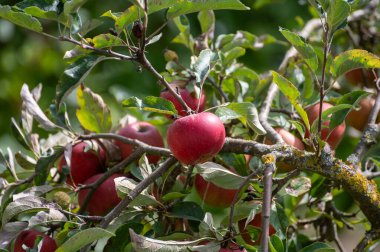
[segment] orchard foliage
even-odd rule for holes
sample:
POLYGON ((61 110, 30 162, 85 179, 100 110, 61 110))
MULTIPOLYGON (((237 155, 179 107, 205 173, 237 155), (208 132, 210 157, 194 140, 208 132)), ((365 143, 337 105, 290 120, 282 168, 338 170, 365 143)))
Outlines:
MULTIPOLYGON (((40 108, 42 85, 34 87, 24 84, 20 92, 22 103, 20 116, 11 120, 14 135, 24 150, 0 150, 0 165, 6 168, 0 175, 0 251, 53 251, 56 245, 58 251, 267 251, 345 251, 338 230, 355 228, 361 222, 367 228, 355 249, 359 251, 374 251, 380 236, 380 194, 377 188, 380 162, 377 142, 380 132, 377 116, 380 106, 378 69, 380 65, 379 50, 379 2, 374 0, 309 0, 308 5, 312 20, 300 21, 301 29, 293 31, 280 26, 281 40, 267 34, 258 35, 240 30, 222 35, 216 28, 214 11, 223 10, 245 11, 249 8, 239 0, 178 1, 174 0, 132 0, 126 9, 110 10, 95 19, 81 14, 81 8, 87 0, 23 0, 12 6, 0 4, 0 17, 49 39, 54 43, 67 42, 71 47, 62 57, 66 65, 56 85, 56 96, 48 108, 40 108), (125 107, 125 117, 117 118, 103 98, 88 87, 87 78, 98 64, 106 64, 110 61, 137 65, 136 75, 153 75, 163 92, 144 97, 126 96, 119 105, 125 107), (290 47, 277 69, 270 69, 260 74, 243 63, 241 59, 249 51, 258 51, 270 44, 290 47), (161 42, 167 24, 175 26, 178 32, 161 56, 167 61, 165 67, 152 65, 149 53, 152 44, 161 42), (77 96, 76 117, 69 117, 68 97, 77 96), (156 30, 151 29, 150 16, 161 13, 162 25, 156 30), (188 17, 194 12, 201 33, 196 35, 188 17), (176 43, 188 49, 189 59, 171 48, 176 43), (98 29, 102 22, 109 24, 106 31, 98 29), (57 30, 45 29, 51 23, 56 24, 57 30), (348 143, 352 148, 348 150, 340 147, 348 143), (49 250, 46 242, 53 243, 49 250), (355 119, 367 120, 358 123, 355 119)), ((256 1, 256 7, 272 1, 256 1)))

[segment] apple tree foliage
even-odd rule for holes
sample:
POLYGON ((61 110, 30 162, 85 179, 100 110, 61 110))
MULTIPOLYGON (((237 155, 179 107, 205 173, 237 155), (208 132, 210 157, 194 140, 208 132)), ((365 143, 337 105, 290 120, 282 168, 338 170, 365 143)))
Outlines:
MULTIPOLYGON (((0 251, 12 251, 12 243, 19 233, 26 229, 37 229, 53 237, 59 245, 57 251, 216 251, 234 244, 241 245, 248 251, 306 251, 345 251, 338 230, 364 224, 366 229, 355 250, 373 252, 380 237, 380 195, 376 184, 380 162, 376 142, 380 132, 376 118, 380 105, 378 76, 370 88, 351 87, 344 78, 345 73, 358 69, 368 69, 375 73, 380 66, 378 42, 379 10, 378 1, 362 0, 308 0, 309 10, 313 18, 305 22, 299 30, 292 31, 280 26, 281 40, 269 35, 258 35, 240 30, 227 34, 219 34, 216 29, 214 13, 221 9, 243 11, 249 8, 238 0, 131 0, 126 9, 109 10, 96 19, 82 16, 80 10, 87 0, 24 0, 12 5, 0 5, 0 17, 50 39, 52 43, 68 42, 71 47, 63 56, 66 66, 57 82, 55 99, 48 108, 41 108, 38 103, 41 97, 42 85, 31 88, 25 83, 20 91, 22 103, 21 116, 10 121, 15 137, 25 149, 0 151, 0 165, 7 169, 0 174, 0 251), (119 105, 125 108, 126 117, 116 118, 102 97, 86 87, 86 78, 97 64, 115 60, 123 64, 136 64, 139 75, 153 75, 162 88, 171 88, 169 83, 179 81, 198 96, 204 91, 207 97, 206 110, 218 116, 225 126, 226 141, 220 153, 205 163, 188 166, 177 161, 166 148, 157 148, 124 138, 126 142, 135 145, 135 152, 122 161, 114 141, 121 124, 136 121, 134 115, 157 126, 165 137, 167 129, 173 121, 179 117, 173 103, 158 96, 125 97, 119 105), (116 189, 122 202, 104 216, 91 216, 77 203, 78 191, 84 189, 85 185, 72 186, 65 182, 70 170, 57 171, 58 161, 63 156, 70 161, 72 145, 78 141, 99 140, 107 153, 105 179, 118 171, 124 174, 124 179, 115 179, 116 189), (358 143, 348 155, 332 150, 319 135, 327 120, 331 131, 344 122, 347 115, 367 96, 374 96, 375 102, 364 132, 357 133, 358 143), (257 51, 270 44, 285 44, 290 47, 278 68, 259 74, 239 60, 250 50, 257 51), (235 192, 231 206, 225 209, 216 209, 205 204, 195 191, 193 181, 196 174, 217 186, 235 192), (175 26, 178 32, 162 55, 166 61, 165 70, 161 72, 150 62, 149 53, 152 44, 159 43, 166 32, 162 29, 169 24, 175 26), (307 148, 304 152, 285 144, 273 127, 285 128, 301 139, 307 148), (306 112, 308 105, 327 101, 335 106, 318 115, 318 120, 310 122, 306 112), (73 92, 77 99, 76 118, 69 118, 65 101, 73 92), (260 242, 251 245, 242 236, 243 231, 258 241, 260 231, 267 232, 270 225, 277 231, 269 237, 263 235, 260 242), (150 29, 149 17, 156 13, 163 13, 162 26, 155 30, 150 29), (187 48, 190 58, 185 59, 170 48, 172 44, 179 44, 187 48), (196 13, 201 33, 195 35, 187 15, 196 13), (105 19, 110 25, 109 30, 95 34, 91 32, 105 19), (260 228, 247 225, 261 212, 263 221, 260 228), (149 164, 145 154, 161 155, 159 164, 149 164), (286 173, 276 172, 276 164, 284 163, 292 168, 286 173), (43 27, 48 23, 56 23, 56 32, 43 27), (239 230, 237 223, 245 219, 246 230, 239 230), (37 127, 48 133, 46 138, 38 136, 37 127), (267 138, 276 145, 262 144, 267 138)), ((257 6, 267 1, 257 1, 257 6)), ((90 191, 100 185, 95 183, 90 191)), ((39 251, 37 246, 29 251, 39 251)), ((188 114, 197 113, 187 109, 188 114)))

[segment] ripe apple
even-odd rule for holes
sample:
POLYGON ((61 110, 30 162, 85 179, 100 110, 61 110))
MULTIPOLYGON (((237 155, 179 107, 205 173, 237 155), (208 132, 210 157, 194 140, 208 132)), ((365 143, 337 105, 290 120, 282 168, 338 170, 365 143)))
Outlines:
POLYGON ((192 165, 204 162, 215 156, 222 148, 225 140, 225 131, 224 126, 220 119, 212 113, 206 112, 186 116, 176 120, 168 129, 167 135, 167 139, 169 147, 175 157, 184 164, 192 165))
MULTIPOLYGON (((204 92, 202 91, 201 95, 199 100, 197 94, 194 92, 190 92, 186 87, 182 87, 178 85, 174 84, 170 84, 173 89, 177 91, 184 101, 191 109, 195 111, 198 106, 198 104, 200 101, 199 112, 201 112, 204 110, 205 106, 205 101, 206 101, 204 92)), ((160 95, 163 98, 173 103, 177 111, 180 116, 186 116, 186 112, 184 108, 183 107, 173 95, 167 90, 163 90, 160 95)))
MULTIPOLYGON (((90 215, 102 216, 106 214, 122 200, 118 196, 116 191, 114 179, 120 177, 124 176, 121 174, 113 174, 108 178, 96 189, 89 202, 86 210, 88 211, 90 215)), ((84 189, 79 191, 78 198, 79 205, 82 205, 90 189, 84 189)), ((98 174, 85 181, 85 184, 91 184, 97 181, 103 174, 98 174)))
MULTIPOLYGON (((83 184, 88 178, 104 171, 105 167, 106 154, 102 147, 99 144, 99 149, 98 153, 92 149, 91 143, 87 142, 80 142, 73 145, 72 150, 71 159, 70 176, 67 180, 67 183, 73 185, 83 184)), ((64 156, 62 156, 59 162, 57 170, 61 172, 66 163, 64 156)))
POLYGON ((205 180, 201 175, 197 174, 195 177, 194 184, 196 190, 203 202, 212 207, 219 208, 225 208, 230 207, 232 203, 236 193, 240 192, 236 189, 225 189, 205 180))
MULTIPOLYGON (((344 122, 336 127, 331 133, 329 137, 328 138, 329 130, 329 125, 330 121, 325 121, 323 124, 324 127, 321 131, 321 139, 325 141, 330 145, 331 149, 336 149, 336 148, 344 136, 345 128, 346 127, 344 122)), ((317 103, 306 109, 306 112, 311 126, 315 120, 318 120, 319 114, 319 103, 317 103)), ((324 111, 334 106, 326 102, 323 102, 322 109, 322 111, 324 111)), ((305 136, 308 137, 310 136, 310 132, 306 130, 305 136)))
POLYGON ((43 233, 36 230, 31 229, 29 230, 25 230, 20 233, 17 237, 14 244, 14 252, 24 252, 28 251, 23 248, 23 247, 27 247, 31 249, 35 246, 35 242, 38 236, 42 237, 42 244, 40 252, 53 252, 57 249, 57 245, 54 239, 48 236, 43 233))
MULTIPOLYGON (((279 134, 284 141, 285 143, 298 149, 302 151, 305 149, 303 142, 297 137, 292 134, 288 131, 282 128, 274 128, 279 134)), ((284 162, 279 161, 276 163, 277 167, 277 172, 288 172, 294 169, 294 168, 289 165, 284 163, 284 162)), ((273 144, 270 140, 266 138, 264 142, 266 144, 271 145, 273 144)))
MULTIPOLYGON (((238 221, 238 226, 241 236, 247 244, 252 245, 258 245, 260 244, 261 236, 261 231, 259 235, 259 236, 256 240, 252 240, 252 238, 248 232, 245 228, 245 225, 246 219, 241 219, 243 220, 238 221)), ((253 227, 261 229, 262 221, 262 217, 261 213, 259 213, 255 215, 254 219, 250 222, 249 222, 248 226, 253 226, 253 227)), ((273 226, 271 224, 269 227, 269 235, 272 235, 276 233, 276 232, 273 226)))
POLYGON ((371 69, 355 69, 350 71, 345 74, 345 77, 349 83, 355 86, 359 86, 374 87, 374 82, 376 78, 376 77, 372 71, 371 69))
POLYGON ((370 97, 367 97, 359 101, 360 110, 351 110, 346 119, 348 124, 349 125, 356 129, 360 131, 363 131, 368 121, 368 118, 373 106, 374 106, 375 102, 374 98, 370 97))
MULTIPOLYGON (((152 146, 159 147, 164 147, 164 145, 162 137, 158 130, 151 124, 147 122, 134 122, 136 123, 129 124, 124 127, 120 130, 118 134, 132 139, 136 139, 145 143, 152 146)), ((119 141, 115 141, 115 143, 120 149, 122 158, 127 158, 133 151, 134 146, 132 145, 126 144, 119 141)), ((150 163, 157 163, 161 156, 153 155, 147 155, 148 159, 150 163)))

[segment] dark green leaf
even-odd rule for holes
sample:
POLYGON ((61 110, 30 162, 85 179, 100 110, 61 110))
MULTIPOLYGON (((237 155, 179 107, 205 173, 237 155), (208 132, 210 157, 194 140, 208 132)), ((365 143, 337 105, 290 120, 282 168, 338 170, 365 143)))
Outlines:
POLYGON ((273 252, 275 251, 278 252, 284 252, 285 250, 283 243, 280 238, 276 235, 272 235, 270 238, 270 244, 269 244, 271 249, 269 250, 273 252))
POLYGON ((28 170, 32 170, 35 169, 36 163, 36 161, 32 158, 30 156, 26 155, 19 151, 15 154, 15 158, 17 162, 20 166, 21 167, 28 170))
POLYGON ((199 205, 193 202, 177 202, 168 213, 169 216, 177 218, 192 220, 197 221, 202 221, 205 215, 205 214, 202 209, 199 205))
POLYGON ((26 13, 12 10, 10 6, 6 5, 5 6, 1 5, 0 6, 0 17, 5 19, 15 24, 28 29, 38 32, 42 32, 42 28, 41 24, 37 19, 26 13))
POLYGON ((373 54, 367 51, 358 49, 347 51, 340 54, 334 59, 333 63, 330 68, 330 71, 335 78, 336 78, 349 71, 354 69, 361 68, 380 68, 380 58, 373 54))
POLYGON ((349 4, 344 0, 329 0, 329 5, 327 9, 327 22, 331 31, 333 32, 340 28, 346 21, 351 9, 349 4))
POLYGON ((77 99, 79 107, 76 112, 77 117, 80 123, 83 128, 93 132, 99 133, 104 132, 109 132, 112 127, 112 121, 111 114, 110 110, 103 100, 101 96, 92 92, 89 88, 82 86, 77 89, 77 99))
POLYGON ((138 109, 152 112, 156 112, 158 113, 171 115, 178 114, 172 102, 169 101, 165 99, 158 97, 151 96, 147 96, 146 98, 140 99, 136 97, 132 97, 127 99, 122 102, 123 107, 139 108, 138 109))
POLYGON ((290 102, 295 108, 305 124, 307 129, 310 129, 310 125, 309 122, 308 117, 305 110, 302 108, 302 104, 299 100, 300 96, 300 94, 297 88, 288 80, 274 71, 272 71, 273 76, 273 80, 278 86, 282 93, 287 97, 290 102))
POLYGON ((40 18, 52 20, 58 20, 58 15, 62 12, 62 8, 60 6, 60 1, 58 0, 25 0, 16 4, 17 7, 24 10, 24 12, 29 14, 35 17, 40 18))
POLYGON ((334 249, 331 246, 325 243, 319 242, 314 242, 314 243, 308 246, 303 248, 300 252, 320 252, 335 251, 330 249, 334 249))
POLYGON ((36 185, 40 185, 44 184, 48 176, 49 170, 54 164, 58 158, 62 155, 64 151, 64 147, 60 146, 56 146, 48 156, 44 156, 40 158, 37 162, 36 167, 36 175, 34 179, 36 185))
POLYGON ((167 17, 170 19, 178 16, 183 15, 190 13, 197 12, 204 10, 230 9, 231 10, 248 10, 249 8, 237 0, 210 0, 206 1, 200 0, 185 0, 181 1, 169 8, 169 10, 167 13, 167 17))
POLYGON ((104 229, 98 228, 89 228, 78 232, 63 243, 56 251, 56 252, 77 251, 81 248, 93 242, 102 238, 114 236, 115 234, 112 233, 104 229))
POLYGON ((108 252, 123 251, 127 244, 129 244, 131 241, 129 230, 130 229, 134 230, 137 233, 141 233, 144 226, 140 223, 130 222, 121 226, 116 230, 115 235, 116 236, 111 237, 108 242, 104 249, 105 252, 108 252))
POLYGON ((285 38, 292 44, 297 51, 301 54, 305 61, 314 72, 318 69, 318 59, 316 54, 312 46, 305 42, 303 38, 302 38, 297 34, 285 29, 281 28, 280 27, 280 31, 285 38))
POLYGON ((64 98, 78 86, 86 77, 94 66, 101 61, 107 59, 105 56, 92 55, 88 55, 78 59, 73 63, 67 67, 57 86, 56 97, 56 103, 58 108, 59 108, 64 98))

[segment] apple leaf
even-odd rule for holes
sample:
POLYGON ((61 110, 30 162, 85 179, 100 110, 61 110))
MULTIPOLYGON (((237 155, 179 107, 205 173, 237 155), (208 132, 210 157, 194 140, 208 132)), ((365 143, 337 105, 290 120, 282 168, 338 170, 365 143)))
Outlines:
POLYGON ((309 191, 311 187, 311 180, 307 177, 297 177, 299 178, 292 179, 289 184, 285 189, 286 193, 294 197, 297 197, 309 191))
POLYGON ((40 185, 44 184, 48 176, 49 170, 54 164, 59 157, 63 154, 64 150, 65 149, 61 146, 57 146, 52 149, 52 153, 50 153, 46 156, 42 156, 37 162, 35 171, 36 175, 34 178, 34 181, 37 186, 40 185))
POLYGON ((202 33, 206 34, 213 39, 215 27, 215 15, 213 11, 211 10, 203 10, 198 13, 197 17, 200 24, 202 33))
POLYGON ((351 9, 350 5, 344 0, 330 0, 326 11, 327 13, 327 21, 330 31, 334 32, 338 29, 342 27, 347 21, 347 17, 349 16, 351 9))
POLYGON ((135 233, 133 229, 129 229, 133 247, 136 252, 149 252, 153 251, 158 252, 187 252, 191 248, 199 244, 199 242, 206 240, 204 238, 192 241, 183 241, 161 240, 145 237, 141 235, 135 233))
POLYGON ((106 59, 111 59, 104 56, 100 56, 90 54, 79 58, 67 67, 64 72, 62 77, 61 77, 56 89, 56 96, 55 100, 58 110, 64 98, 78 86, 79 86, 89 73, 96 64, 106 59))
POLYGON ((3 252, 7 252, 9 251, 5 249, 7 249, 9 244, 16 238, 18 234, 28 226, 27 222, 23 221, 20 221, 16 222, 11 222, 4 225, 0 231, 0 251, 3 252))
POLYGON ((196 221, 202 221, 204 218, 205 214, 201 207, 197 204, 193 202, 185 201, 187 202, 179 202, 174 205, 167 214, 172 217, 177 218, 186 219, 196 221))
POLYGON ((109 239, 106 246, 105 246, 103 251, 106 252, 124 251, 124 249, 131 241, 131 237, 129 231, 129 229, 131 229, 138 233, 142 232, 144 227, 144 225, 140 223, 134 222, 128 222, 117 229, 114 236, 109 239))
POLYGON ((112 127, 112 122, 111 113, 109 108, 100 95, 94 93, 88 88, 81 85, 77 90, 77 99, 79 107, 76 112, 77 117, 82 127, 87 130, 98 133, 105 132, 109 132, 112 127))
POLYGON ((177 109, 176 111, 175 107, 172 102, 169 101, 160 97, 148 96, 146 98, 140 99, 136 97, 131 97, 121 102, 124 107, 137 108, 141 110, 160 113, 163 114, 173 115, 178 114, 177 109))
POLYGON ((15 153, 15 159, 18 164, 24 169, 29 170, 34 170, 36 165, 36 160, 29 156, 19 151, 20 152, 15 153))
POLYGON ((286 236, 286 231, 289 225, 289 221, 285 212, 285 209, 279 204, 277 203, 272 205, 271 213, 270 218, 270 222, 276 230, 276 235, 277 235, 282 239, 284 239, 286 236))
POLYGON ((332 114, 329 126, 330 130, 334 129, 334 128, 342 123, 345 119, 350 111, 356 106, 357 106, 361 99, 362 99, 370 94, 370 93, 367 92, 362 90, 355 90, 340 97, 336 104, 337 105, 349 104, 351 106, 335 112, 332 114))
POLYGON ((240 186, 245 180, 245 178, 236 174, 232 172, 220 165, 212 162, 204 162, 206 163, 198 164, 196 166, 199 174, 207 181, 211 182, 216 185, 222 188, 229 189, 238 189, 240 186))
POLYGON ((10 6, 6 5, 0 5, 0 17, 5 19, 11 22, 24 28, 25 28, 38 32, 42 32, 43 29, 40 22, 35 18, 28 14, 20 11, 13 10, 10 6))
POLYGON ((91 39, 87 39, 90 40, 95 48, 104 48, 118 46, 124 46, 123 41, 122 39, 111 34, 101 34, 96 36, 91 39))
POLYGON ((69 0, 64 3, 64 14, 67 15, 71 14, 72 13, 77 13, 80 7, 86 3, 88 1, 86 0, 69 0))
POLYGON ((346 51, 342 53, 335 57, 333 63, 330 68, 331 74, 336 78, 351 70, 359 68, 380 68, 380 58, 377 56, 367 51, 359 49, 354 49, 352 50, 346 51))
POLYGON ((29 0, 25 0, 16 4, 17 8, 23 9, 24 12, 29 14, 35 17, 40 18, 51 20, 58 20, 59 15, 61 12, 60 6, 59 8, 60 2, 58 1, 41 1, 29 0))
POLYGON ((36 196, 38 197, 43 195, 53 190, 54 188, 53 186, 49 185, 43 185, 41 186, 35 186, 27 189, 19 193, 13 195, 13 200, 17 200, 22 198, 25 197, 32 196, 36 196))
POLYGON ((284 245, 281 239, 276 235, 272 235, 270 238, 269 243, 270 251, 282 252, 286 252, 285 251, 284 245))
POLYGON ((249 8, 243 4, 238 0, 210 0, 206 1, 202 0, 185 0, 183 1, 177 1, 177 3, 168 9, 167 15, 168 19, 170 19, 178 16, 200 11, 205 10, 230 9, 228 10, 249 10, 249 8))
POLYGON ((325 243, 319 242, 315 242, 310 245, 303 248, 300 252, 322 252, 320 251, 327 252, 332 252, 336 250, 329 245, 325 243))
POLYGON ((312 46, 304 41, 304 39, 297 34, 288 30, 281 28, 280 27, 280 31, 282 34, 302 56, 303 57, 305 61, 314 72, 318 69, 318 58, 312 46))
POLYGON ((35 216, 33 216, 28 220, 29 226, 30 227, 34 227, 34 226, 46 224, 60 222, 64 222, 68 221, 67 217, 62 213, 58 210, 51 208, 49 208, 47 212, 43 211, 38 212, 35 216))
POLYGON ((238 119, 245 125, 249 127, 253 130, 260 135, 266 134, 265 130, 262 126, 258 118, 258 113, 256 108, 254 104, 247 102, 243 102, 241 103, 230 103, 218 108, 215 113, 220 119, 224 123, 229 121, 233 119, 238 119))
POLYGON ((246 50, 242 47, 236 47, 232 49, 224 53, 223 52, 222 63, 225 66, 227 66, 233 63, 233 61, 239 57, 244 56, 246 52, 246 50))
POLYGON ((299 101, 300 95, 300 94, 297 88, 288 80, 276 72, 272 71, 273 76, 273 80, 277 85, 281 91, 288 99, 292 105, 293 105, 305 124, 307 129, 310 129, 310 126, 308 118, 306 112, 302 107, 302 103, 299 101))
POLYGON ((82 230, 76 233, 64 242, 56 251, 56 252, 77 251, 81 248, 93 242, 102 238, 115 236, 115 234, 111 232, 104 229, 98 228, 87 228, 89 229, 82 230))
POLYGON ((196 80, 198 84, 203 84, 209 73, 211 66, 211 62, 215 60, 218 54, 214 54, 210 49, 206 49, 201 51, 193 66, 195 75, 196 76, 196 80))

